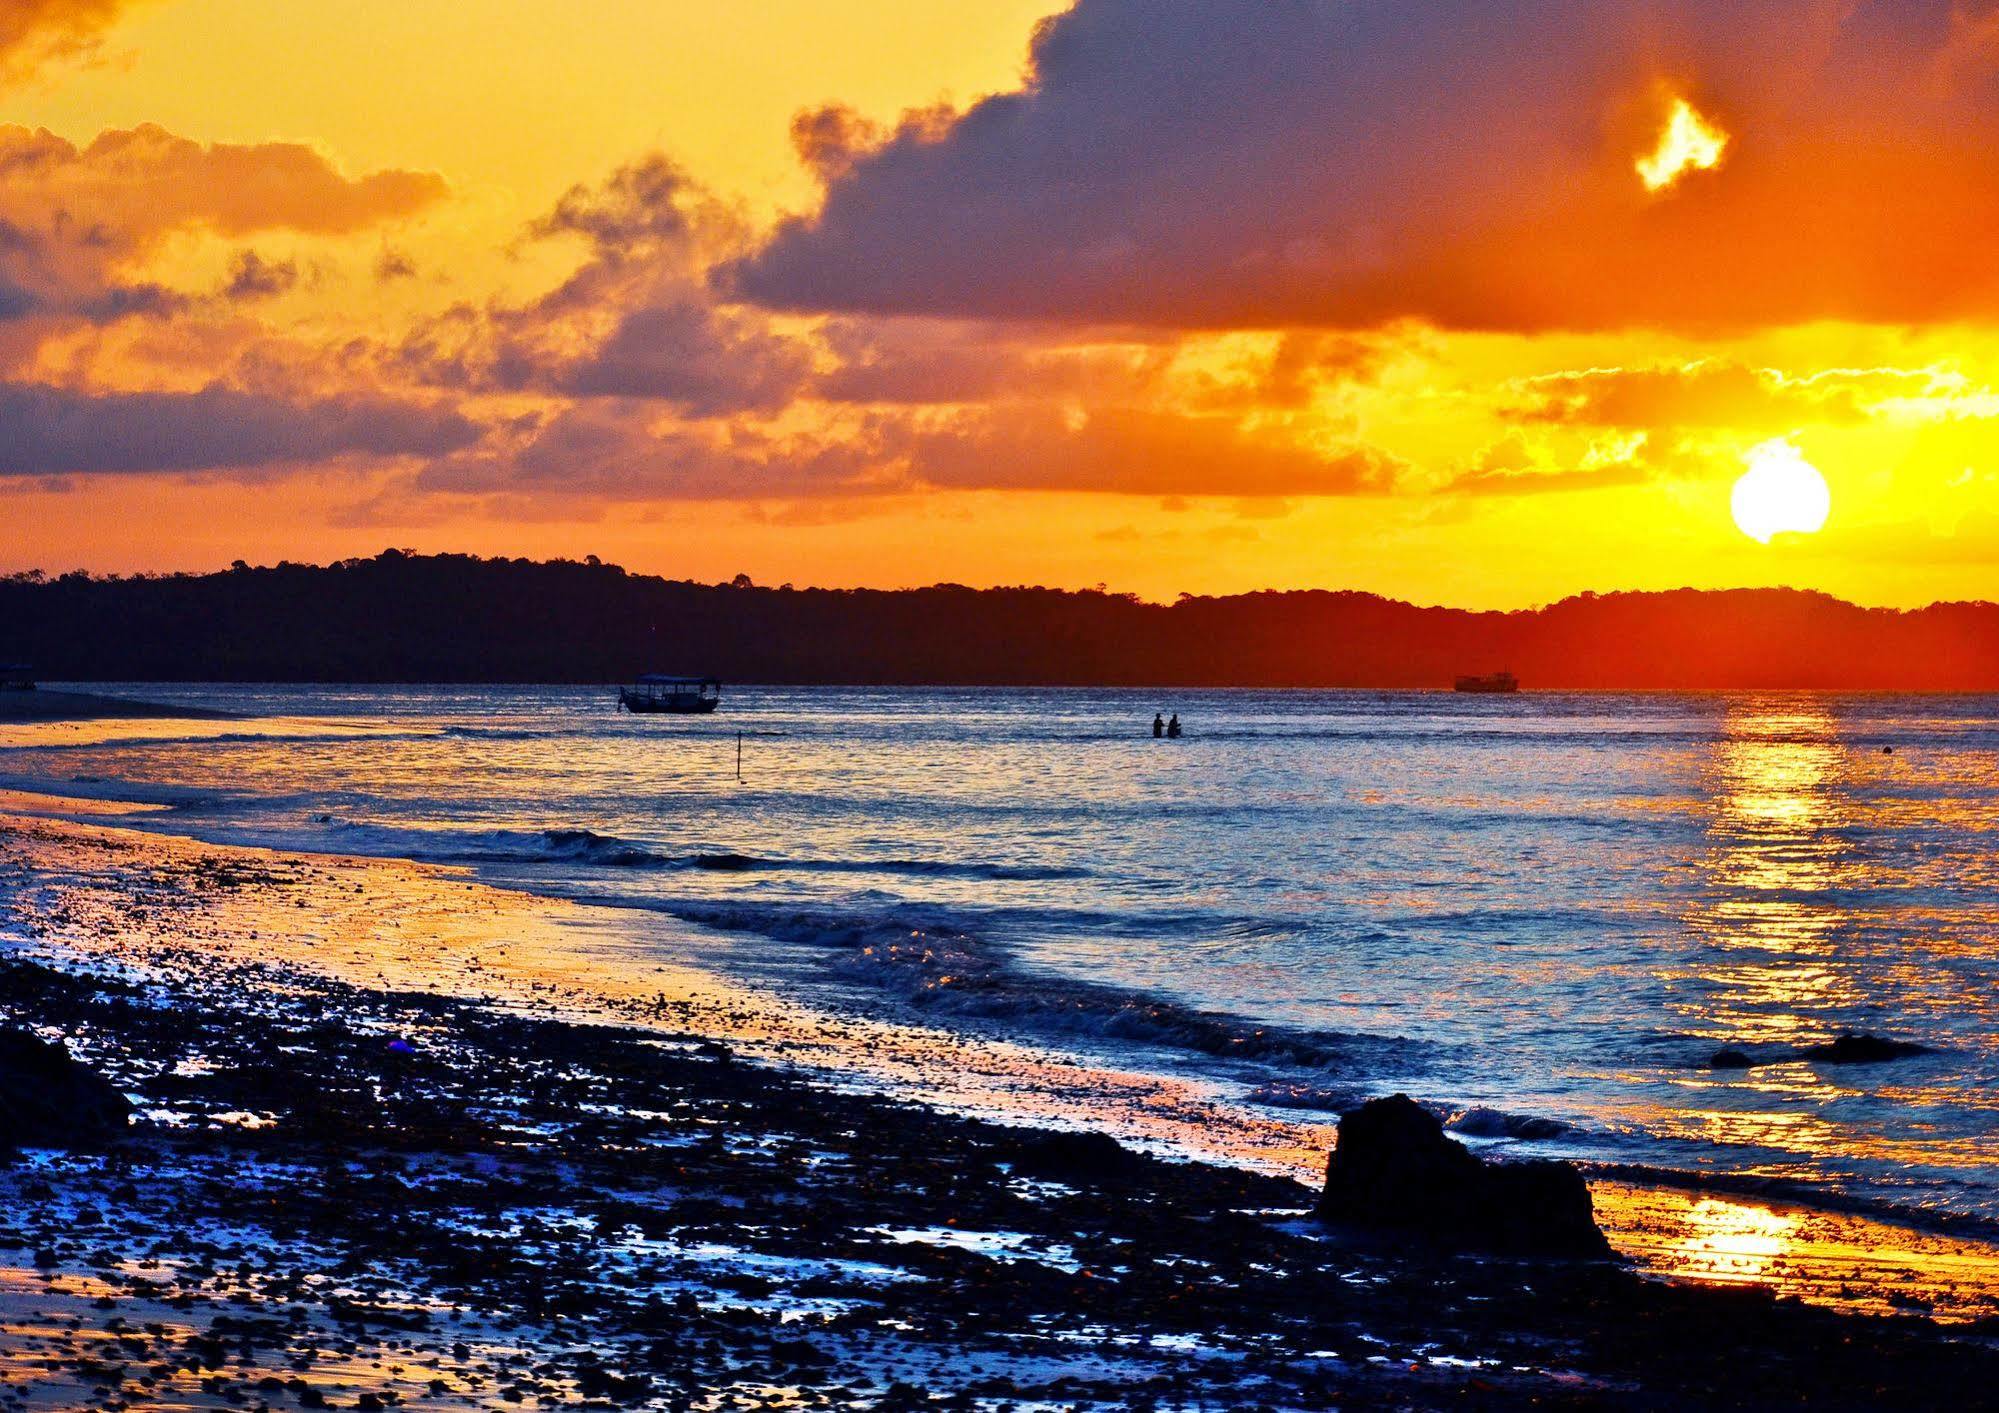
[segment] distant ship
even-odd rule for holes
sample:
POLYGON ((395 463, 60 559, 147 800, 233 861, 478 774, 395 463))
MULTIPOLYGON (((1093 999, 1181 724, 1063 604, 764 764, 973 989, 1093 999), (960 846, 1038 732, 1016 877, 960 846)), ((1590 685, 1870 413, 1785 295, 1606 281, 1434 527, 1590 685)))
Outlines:
POLYGON ((1454 690, 1461 693, 1513 693, 1519 690, 1518 679, 1510 672, 1504 671, 1485 676, 1471 675, 1459 675, 1455 681, 1454 690))

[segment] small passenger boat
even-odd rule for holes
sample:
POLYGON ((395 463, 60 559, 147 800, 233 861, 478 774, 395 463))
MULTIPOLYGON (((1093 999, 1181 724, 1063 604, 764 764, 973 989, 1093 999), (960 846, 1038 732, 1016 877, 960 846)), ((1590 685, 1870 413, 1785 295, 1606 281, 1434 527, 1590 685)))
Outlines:
POLYGON ((633 684, 619 689, 618 699, 620 710, 644 714, 658 713, 703 714, 714 712, 719 706, 720 684, 718 679, 710 677, 687 677, 658 674, 646 674, 638 677, 633 684))
POLYGON ((1510 672, 1504 671, 1489 675, 1465 675, 1456 677, 1454 691, 1462 693, 1513 693, 1518 691, 1519 686, 1517 678, 1510 672))

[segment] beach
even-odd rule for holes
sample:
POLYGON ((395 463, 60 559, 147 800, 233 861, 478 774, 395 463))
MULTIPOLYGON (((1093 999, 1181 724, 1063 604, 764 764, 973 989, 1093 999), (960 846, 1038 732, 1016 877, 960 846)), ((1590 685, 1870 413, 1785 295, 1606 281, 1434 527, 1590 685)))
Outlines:
MULTIPOLYGON (((1309 1180, 1161 1157, 1044 1127, 976 1119, 827 1082, 825 1052, 702 977, 661 970, 654 994, 619 998, 587 1017, 544 970, 535 931, 588 926, 588 911, 488 889, 447 868, 225 848, 89 821, 11 815, 0 830, 0 880, 11 903, 0 1002, 9 1023, 56 1035, 138 1101, 136 1122, 107 1152, 30 1152, 2 1171, 0 1370, 22 1406, 304 1406, 960 1407, 1705 1406, 1943 1406, 1977 1396, 1999 1369, 1968 1291, 1957 1323, 1833 1311, 1780 1295, 1772 1283, 1672 1285, 1615 1262, 1528 1262, 1339 1239, 1314 1222, 1309 1180)), ((1936 1239, 1913 1233, 1873 1260, 1923 1271, 1936 1239)), ((1856 1297, 1915 1305, 1917 1285, 1886 1278, 1856 1297)), ((1979 1272, 1927 1262, 1956 1286, 1979 1272)))

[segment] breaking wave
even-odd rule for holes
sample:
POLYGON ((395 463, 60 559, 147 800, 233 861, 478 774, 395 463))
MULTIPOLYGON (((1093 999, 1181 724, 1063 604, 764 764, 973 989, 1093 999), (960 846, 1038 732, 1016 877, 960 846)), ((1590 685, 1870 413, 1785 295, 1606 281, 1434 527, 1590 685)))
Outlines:
POLYGON ((752 933, 829 952, 833 969, 841 978, 879 988, 919 1010, 960 1020, 1005 1022, 1009 1029, 1143 1044, 1224 1058, 1334 1072, 1363 1071, 1390 1050, 1408 1060, 1417 1043, 1397 1038, 1310 1031, 1256 1022, 1070 977, 1044 977, 1016 968, 1004 950, 968 932, 929 919, 802 911, 753 905, 677 903, 664 908, 674 918, 719 930, 752 933))
POLYGON ((1087 877, 1087 870, 1053 866, 915 859, 807 859, 759 856, 728 850, 663 851, 621 837, 585 828, 555 828, 538 831, 460 831, 386 827, 323 813, 313 816, 313 824, 333 831, 343 847, 362 852, 440 862, 518 864, 562 863, 604 868, 689 869, 719 872, 786 872, 839 874, 880 874, 996 880, 1038 881, 1087 877))

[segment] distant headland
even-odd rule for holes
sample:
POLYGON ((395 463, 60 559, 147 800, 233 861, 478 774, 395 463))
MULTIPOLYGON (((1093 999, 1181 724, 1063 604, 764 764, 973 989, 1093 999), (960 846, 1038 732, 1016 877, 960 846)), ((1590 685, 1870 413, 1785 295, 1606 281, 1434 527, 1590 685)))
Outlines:
POLYGON ((1770 689, 1999 691, 1999 603, 1958 601, 1909 610, 1863 608, 1812 590, 1754 589, 1581 594, 1538 609, 1500 612, 1424 607, 1356 591, 1271 591, 1152 604, 1124 594, 1039 588, 804 589, 700 584, 629 573, 611 564, 388 552, 372 558, 165 576, 16 575, 0 580, 0 660, 30 662, 44 680, 610 682, 647 670, 699 671, 737 682, 909 685, 1155 685, 1302 688, 1450 688, 1458 674, 1511 671, 1526 689, 1770 689))

